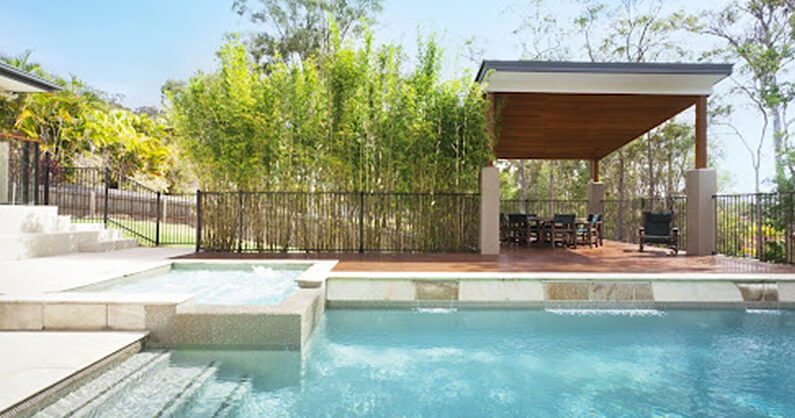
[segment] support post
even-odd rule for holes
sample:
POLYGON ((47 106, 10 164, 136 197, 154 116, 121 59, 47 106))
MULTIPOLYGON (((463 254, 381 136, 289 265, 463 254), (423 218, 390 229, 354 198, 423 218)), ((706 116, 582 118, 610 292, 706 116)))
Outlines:
POLYGON ((715 253, 715 219, 714 196, 717 192, 717 176, 715 170, 707 169, 707 96, 699 96, 696 101, 695 140, 695 169, 688 172, 686 179, 687 209, 686 223, 687 233, 686 251, 688 255, 709 255, 715 253))
POLYGON ((686 182, 687 203, 686 226, 687 230, 686 243, 686 250, 688 255, 709 255, 715 252, 715 219, 714 196, 717 192, 717 178, 716 171, 711 169, 698 169, 687 172, 686 182))
POLYGON ((588 214, 604 214, 604 204, 605 184, 600 182, 591 180, 588 184, 587 190, 588 206, 588 214))
POLYGON ((591 162, 591 178, 588 184, 587 190, 588 206, 588 214, 604 214, 604 201, 605 187, 604 183, 600 182, 599 173, 599 159, 593 159, 591 162))
POLYGON ((481 195, 480 204, 480 222, 479 241, 481 254, 488 255, 498 255, 500 250, 499 233, 499 205, 500 201, 499 186, 499 170, 493 166, 482 167, 480 179, 480 191, 481 195))
POLYGON ((595 183, 599 183, 600 178, 599 177, 599 159, 593 159, 591 162, 591 181, 595 183))
POLYGON ((695 169, 707 169, 707 96, 699 96, 696 102, 695 138, 695 169))

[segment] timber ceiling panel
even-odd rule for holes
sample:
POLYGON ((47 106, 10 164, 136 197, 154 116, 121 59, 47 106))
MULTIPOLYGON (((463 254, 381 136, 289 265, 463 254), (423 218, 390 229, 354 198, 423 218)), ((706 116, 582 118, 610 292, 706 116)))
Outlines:
POLYGON ((510 159, 581 159, 585 160, 600 159, 640 136, 694 104, 698 96, 654 95, 562 94, 539 93, 493 93, 498 114, 498 137, 495 150, 497 158, 510 159))

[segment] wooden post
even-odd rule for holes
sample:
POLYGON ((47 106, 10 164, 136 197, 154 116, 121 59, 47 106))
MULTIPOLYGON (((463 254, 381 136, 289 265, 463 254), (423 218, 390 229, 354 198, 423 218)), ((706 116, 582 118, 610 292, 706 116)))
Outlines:
POLYGON ((695 169, 703 169, 707 168, 707 96, 699 96, 696 101, 695 142, 695 169))
POLYGON ((591 162, 591 179, 594 183, 598 183, 599 181, 599 159, 593 159, 591 162))

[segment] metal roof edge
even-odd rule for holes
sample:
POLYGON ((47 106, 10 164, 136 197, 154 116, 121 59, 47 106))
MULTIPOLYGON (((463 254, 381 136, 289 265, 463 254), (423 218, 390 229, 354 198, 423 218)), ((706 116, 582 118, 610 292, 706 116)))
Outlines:
POLYGON ((483 60, 478 71, 475 81, 482 82, 489 70, 493 70, 505 72, 547 72, 570 73, 615 74, 709 74, 728 76, 732 73, 733 64, 721 63, 662 63, 600 62, 552 61, 495 60, 483 60))
POLYGON ((56 84, 24 71, 3 62, 0 62, 0 76, 4 76, 12 79, 18 82, 26 84, 49 92, 62 90, 62 87, 56 84))

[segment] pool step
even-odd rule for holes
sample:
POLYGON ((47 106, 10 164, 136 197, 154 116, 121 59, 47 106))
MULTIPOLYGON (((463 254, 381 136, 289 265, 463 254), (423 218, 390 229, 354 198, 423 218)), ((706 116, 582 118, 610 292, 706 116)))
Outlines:
POLYGON ((183 404, 185 406, 174 414, 175 417, 213 417, 217 418, 234 416, 241 403, 242 398, 251 390, 251 382, 244 378, 238 381, 214 381, 208 384, 204 387, 200 397, 196 401, 183 404))
POLYGON ((128 389, 144 380, 149 376, 167 367, 170 356, 168 352, 160 350, 137 353, 116 366, 108 370, 34 415, 38 417, 86 416, 102 404, 128 389))
POLYGON ((105 402, 98 408, 91 411, 89 416, 138 417, 165 417, 174 415, 185 403, 190 401, 200 394, 203 386, 212 379, 216 372, 213 362, 203 366, 187 367, 169 366, 149 376, 138 384, 114 397, 113 401, 105 402))

